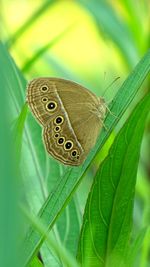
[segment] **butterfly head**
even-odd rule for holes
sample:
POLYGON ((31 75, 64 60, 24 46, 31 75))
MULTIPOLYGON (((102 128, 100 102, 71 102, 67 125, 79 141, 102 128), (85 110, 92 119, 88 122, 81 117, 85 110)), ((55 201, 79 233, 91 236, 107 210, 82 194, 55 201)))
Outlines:
POLYGON ((104 98, 100 97, 98 98, 98 102, 93 110, 94 114, 95 113, 101 122, 102 121, 105 119, 107 108, 107 106, 104 98))

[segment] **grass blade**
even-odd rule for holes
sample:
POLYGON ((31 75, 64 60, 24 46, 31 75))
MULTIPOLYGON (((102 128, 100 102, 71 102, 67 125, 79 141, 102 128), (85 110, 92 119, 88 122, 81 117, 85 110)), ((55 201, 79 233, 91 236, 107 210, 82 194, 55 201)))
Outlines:
POLYGON ((128 253, 131 234, 132 219, 134 198, 135 187, 140 151, 141 143, 147 117, 149 112, 150 100, 150 94, 147 94, 138 104, 131 114, 129 118, 116 137, 108 155, 100 166, 93 183, 92 188, 87 201, 82 228, 82 233, 80 239, 78 257, 82 266, 90 267, 91 265, 102 267, 128 266, 126 257, 128 253))
MULTIPOLYGON (((78 185, 81 181, 84 174, 96 153, 102 146, 110 134, 112 130, 133 99, 144 80, 150 72, 150 51, 148 51, 125 81, 119 90, 110 106, 111 111, 117 116, 115 117, 110 114, 109 113, 106 119, 105 124, 108 130, 107 132, 103 130, 100 135, 98 139, 97 143, 94 149, 90 153, 87 159, 83 165, 77 168, 69 167, 67 172, 64 176, 59 182, 56 186, 55 191, 52 195, 50 195, 44 204, 39 214, 39 218, 40 217, 47 230, 51 228, 60 213, 69 200, 70 196, 71 196, 78 185)), ((24 259, 24 263, 26 264, 31 261, 31 260, 37 251, 43 241, 43 237, 38 233, 31 227, 28 232, 24 243, 25 249, 24 259)))
POLYGON ((48 244, 49 248, 55 252, 58 257, 59 258, 61 254, 61 259, 64 266, 71 267, 79 267, 77 262, 75 258, 71 256, 71 255, 62 245, 57 242, 56 241, 52 235, 48 235, 47 232, 47 230, 41 222, 41 221, 27 211, 25 207, 22 205, 21 204, 21 208, 23 212, 27 218, 32 224, 35 229, 43 236, 45 236, 47 244, 48 244))

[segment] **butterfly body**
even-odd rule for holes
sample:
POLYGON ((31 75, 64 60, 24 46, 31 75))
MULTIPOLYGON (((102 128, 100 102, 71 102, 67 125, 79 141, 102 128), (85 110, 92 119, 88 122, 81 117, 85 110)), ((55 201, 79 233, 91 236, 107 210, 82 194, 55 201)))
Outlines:
POLYGON ((67 80, 56 78, 38 78, 31 81, 28 86, 27 97, 27 101, 32 112, 38 121, 43 127, 43 139, 48 153, 58 160, 67 165, 77 166, 81 164, 85 159, 90 150, 94 145, 100 130, 102 127, 106 111, 105 99, 96 97, 94 94, 82 86, 67 80))

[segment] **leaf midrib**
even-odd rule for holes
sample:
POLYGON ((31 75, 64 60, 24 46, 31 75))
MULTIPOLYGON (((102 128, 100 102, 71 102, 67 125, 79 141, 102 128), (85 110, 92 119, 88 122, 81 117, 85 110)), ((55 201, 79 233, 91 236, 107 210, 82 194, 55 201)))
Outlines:
MULTIPOLYGON (((112 228, 111 227, 114 214, 116 205, 116 201, 117 193, 118 192, 121 179, 121 178, 123 174, 123 172, 125 168, 126 161, 127 159, 125 155, 125 159, 124 159, 122 167, 120 172, 121 172, 120 178, 115 191, 115 195, 112 207, 111 211, 112 209, 110 220, 108 231, 107 240, 106 252, 105 261, 105 267, 107 267, 107 258, 109 258, 109 241, 111 237, 111 232, 110 232, 112 228)), ((131 143, 134 138, 134 134, 137 130, 136 129, 138 125, 138 121, 136 124, 136 128, 134 128, 131 141, 130 143, 131 143)), ((128 145, 128 146, 125 154, 127 155, 128 153, 129 148, 130 150, 130 144, 128 145)), ((118 240, 118 239, 120 235, 119 233, 117 240, 118 240)), ((122 228, 122 226, 120 229, 120 233, 122 228)), ((129 199, 128 203, 128 205, 130 201, 129 199)), ((126 214, 124 217, 125 219, 126 214)), ((144 111, 143 112, 144 114, 144 111)), ((123 223, 122 224, 123 226, 123 223)), ((117 241, 116 242, 117 244, 117 241)))

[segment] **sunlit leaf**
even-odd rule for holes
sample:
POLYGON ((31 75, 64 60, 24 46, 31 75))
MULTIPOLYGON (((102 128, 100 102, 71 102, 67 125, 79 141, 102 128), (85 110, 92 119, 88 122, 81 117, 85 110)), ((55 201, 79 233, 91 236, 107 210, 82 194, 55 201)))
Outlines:
MULTIPOLYGON (((67 173, 59 181, 55 188, 55 192, 51 195, 48 198, 44 204, 39 214, 40 218, 47 229, 50 229, 54 223, 57 217, 60 213, 68 201, 70 197, 82 179, 83 175, 94 157, 96 153, 102 146, 110 134, 113 128, 134 97, 150 70, 150 51, 145 55, 133 71, 125 81, 119 90, 110 107, 111 111, 117 116, 113 116, 109 113, 106 119, 105 124, 108 130, 107 129, 107 133, 104 129, 98 139, 97 143, 95 147, 91 152, 87 159, 83 165, 77 168, 73 167, 74 168, 68 167, 67 173)), ((26 263, 30 261, 40 246, 42 242, 42 236, 37 233, 33 228, 30 228, 26 238, 24 244, 26 248, 25 255, 25 261, 26 263)))
POLYGON ((145 122, 149 112, 150 102, 150 94, 147 94, 138 104, 116 137, 107 157, 100 166, 93 183, 91 191, 89 195, 85 211, 80 240, 78 256, 82 266, 89 267, 93 265, 102 267, 107 266, 107 267, 112 266, 112 267, 119 266, 127 266, 127 250, 129 250, 129 246, 131 235, 131 231, 133 211, 134 196, 137 172, 140 152, 141 143, 145 125, 145 122))

